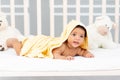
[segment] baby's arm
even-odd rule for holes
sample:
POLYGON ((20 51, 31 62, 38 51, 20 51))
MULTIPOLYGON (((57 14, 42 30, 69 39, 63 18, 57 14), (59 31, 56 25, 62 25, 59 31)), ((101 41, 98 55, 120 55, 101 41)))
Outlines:
POLYGON ((82 49, 81 52, 82 56, 88 58, 93 58, 95 56, 87 50, 82 49))
POLYGON ((65 59, 66 57, 62 55, 63 50, 62 47, 58 47, 58 48, 53 49, 52 54, 53 52, 53 58, 56 59, 65 59))
POLYGON ((65 46, 63 45, 57 48, 53 49, 52 54, 53 52, 54 59, 61 59, 68 60, 72 60, 75 59, 71 56, 65 56, 61 54, 64 52, 65 48, 65 46))
POLYGON ((89 58, 93 58, 95 56, 93 54, 88 51, 85 52, 87 52, 85 56, 83 57, 89 58))

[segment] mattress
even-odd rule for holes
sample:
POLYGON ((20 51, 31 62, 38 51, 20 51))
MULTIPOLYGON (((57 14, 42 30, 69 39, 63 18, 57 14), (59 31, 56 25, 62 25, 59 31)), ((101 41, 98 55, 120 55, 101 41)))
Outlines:
POLYGON ((118 48, 110 49, 104 49, 98 48, 100 49, 91 50, 91 52, 96 56, 93 58, 86 58, 78 56, 76 56, 74 60, 62 60, 58 59, 42 58, 30 58, 22 56, 17 56, 14 50, 15 49, 9 48, 8 50, 0 52, 0 75, 8 75, 6 76, 13 75, 11 76, 16 75, 22 76, 27 75, 42 75, 42 76, 54 74, 56 76, 59 71, 59 75, 74 75, 72 74, 81 75, 87 75, 92 74, 97 75, 96 72, 100 72, 98 73, 102 75, 105 74, 108 75, 110 72, 112 75, 116 75, 116 74, 120 75, 120 46, 116 47, 118 48), (108 73, 108 74, 105 73, 105 70, 108 73), (92 73, 90 72, 93 71, 92 73), (46 73, 47 71, 47 75, 46 73), (19 74, 16 74, 17 73, 19 74))

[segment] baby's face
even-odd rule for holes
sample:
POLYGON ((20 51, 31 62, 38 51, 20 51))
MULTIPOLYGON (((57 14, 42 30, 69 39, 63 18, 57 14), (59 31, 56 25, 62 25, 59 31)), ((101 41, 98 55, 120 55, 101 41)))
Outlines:
POLYGON ((67 41, 69 46, 69 47, 74 48, 76 48, 80 46, 84 41, 85 35, 85 31, 81 28, 78 27, 78 28, 73 29, 73 30, 70 34, 67 41))

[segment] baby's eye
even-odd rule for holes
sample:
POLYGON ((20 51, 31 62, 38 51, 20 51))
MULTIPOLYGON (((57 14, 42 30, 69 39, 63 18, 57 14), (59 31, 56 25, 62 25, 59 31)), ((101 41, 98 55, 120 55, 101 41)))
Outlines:
POLYGON ((72 34, 72 36, 76 36, 76 34, 72 34))
POLYGON ((84 38, 84 36, 82 35, 79 37, 84 38))

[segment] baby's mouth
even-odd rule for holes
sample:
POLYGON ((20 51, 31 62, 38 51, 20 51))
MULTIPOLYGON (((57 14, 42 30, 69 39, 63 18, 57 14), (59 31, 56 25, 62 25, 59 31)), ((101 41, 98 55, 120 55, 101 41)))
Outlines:
POLYGON ((75 44, 79 44, 79 42, 75 41, 72 42, 75 44))

